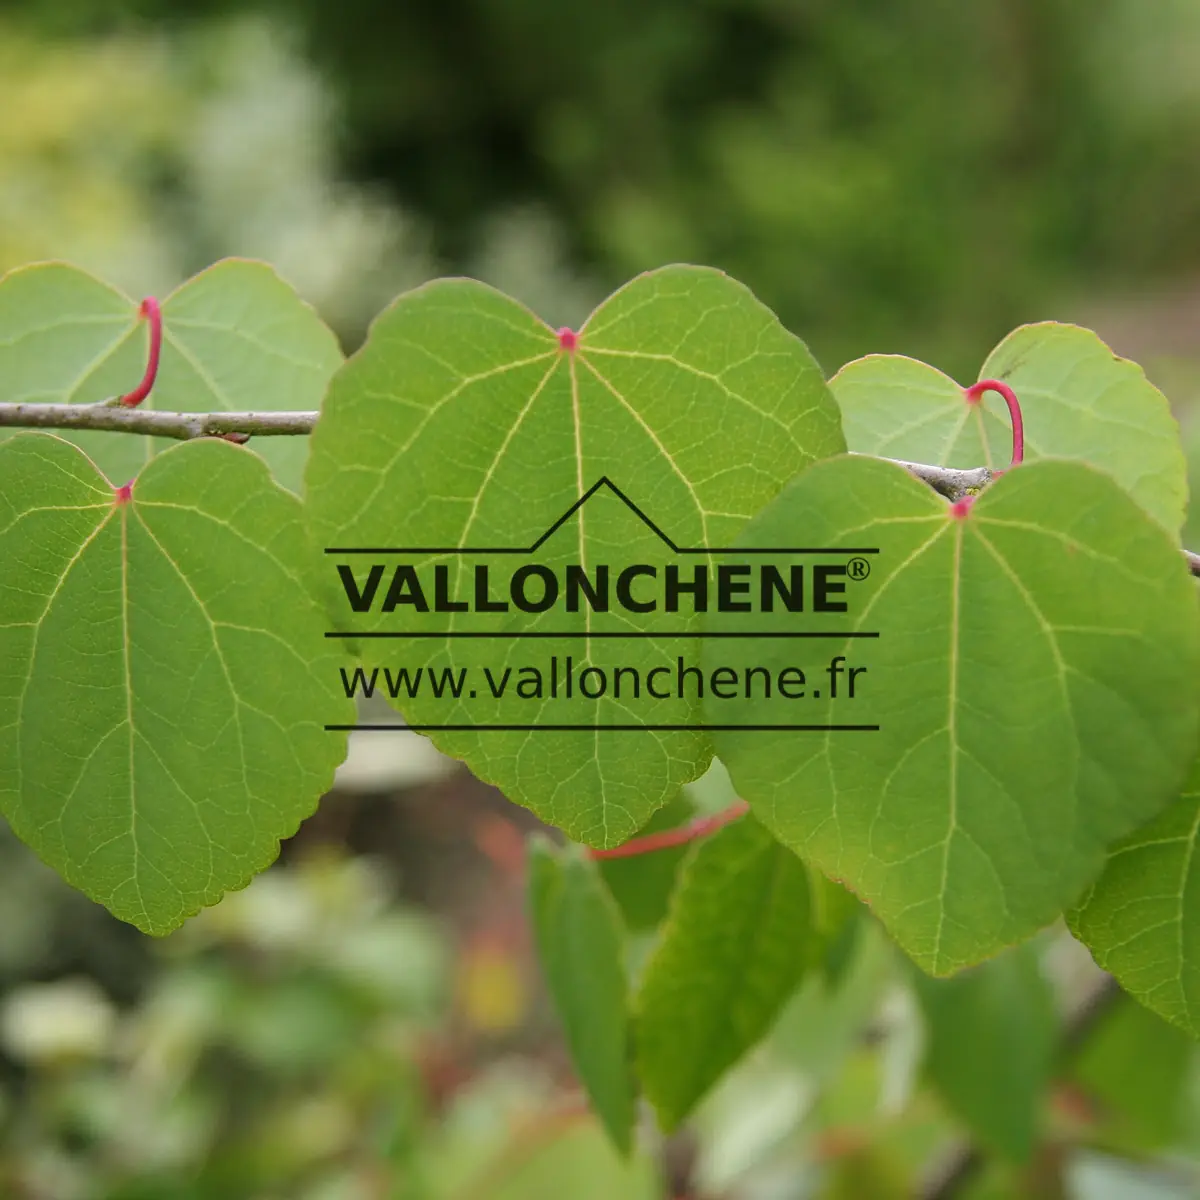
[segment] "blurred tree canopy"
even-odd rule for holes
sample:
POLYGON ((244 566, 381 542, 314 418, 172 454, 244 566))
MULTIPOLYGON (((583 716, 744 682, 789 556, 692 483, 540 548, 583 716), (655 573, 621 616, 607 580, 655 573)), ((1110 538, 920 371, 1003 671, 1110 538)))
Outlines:
MULTIPOLYGON (((1051 316, 1047 299, 1185 270, 1200 257, 1200 89, 1192 64, 1200 47, 1200 9, 1188 0, 989 0, 887 5, 858 0, 609 0, 603 4, 556 4, 546 0, 341 0, 258 0, 261 7, 295 25, 341 101, 345 161, 354 175, 383 183, 430 222, 439 259, 454 269, 469 261, 490 215, 532 201, 558 221, 573 260, 604 290, 639 270, 676 258, 720 265, 748 282, 811 342, 827 369, 866 350, 902 350, 966 372, 989 344, 1017 322, 1051 316)), ((146 22, 171 25, 246 7, 226 0, 7 0, 45 34, 92 36, 146 22)))

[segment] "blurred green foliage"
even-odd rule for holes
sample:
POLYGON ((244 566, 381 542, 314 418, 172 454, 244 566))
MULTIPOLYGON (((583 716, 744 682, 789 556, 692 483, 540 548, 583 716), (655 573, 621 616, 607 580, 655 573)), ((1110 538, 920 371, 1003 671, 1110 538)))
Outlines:
POLYGON ((224 22, 177 37, 145 29, 94 39, 48 40, 27 26, 0 20, 0 270, 39 259, 67 259, 136 294, 164 293, 218 258, 236 254, 270 261, 338 329, 354 337, 396 291, 423 281, 432 271, 421 235, 405 215, 369 190, 338 181, 329 94, 288 41, 259 19, 224 22))
POLYGON ((1043 317, 1047 295, 1064 288, 1088 289, 1196 264, 1200 250, 1200 96, 1194 66, 1200 47, 1200 11, 1187 0, 1147 7, 1138 0, 991 0, 884 5, 864 0, 626 0, 599 5, 500 0, 385 5, 363 0, 333 7, 309 0, 286 8, 311 32, 310 46, 345 96, 348 137, 360 172, 384 180, 435 221, 439 244, 459 259, 478 215, 510 199, 544 201, 569 233, 572 249, 608 286, 671 258, 720 265, 746 281, 810 343, 827 369, 868 350, 911 352, 952 370, 975 368, 978 352, 1020 321, 1043 317))
MULTIPOLYGON (((381 184, 428 225, 441 266, 461 270, 489 243, 496 217, 534 205, 600 296, 636 271, 676 259, 722 265, 751 286, 809 341, 827 370, 867 350, 914 353, 952 372, 974 370, 980 351, 1021 321, 1054 316, 1056 297, 1131 286, 1164 273, 1177 276, 1200 262, 1200 91, 1194 66, 1200 47, 1200 12, 1190 0, 1165 0, 1151 9, 1139 0, 983 0, 970 6, 947 0, 884 6, 864 0, 619 0, 603 4, 564 4, 543 0, 343 0, 262 0, 255 6, 292 28, 331 86, 339 111, 343 160, 360 180, 381 184)), ((248 10, 228 0, 10 0, 7 6, 45 36, 92 38, 185 28, 198 19, 248 10)), ((163 109, 142 104, 133 116, 113 109, 110 125, 163 118, 163 109)), ((137 87, 162 68, 153 46, 142 49, 137 87)))
POLYGON ((439 1076, 455 1064, 438 1056, 456 1010, 447 934, 431 917, 395 903, 378 863, 322 852, 292 867, 277 867, 156 946, 136 1004, 119 1006, 101 986, 81 975, 11 986, 0 1003, 0 1043, 10 1080, 0 1091, 0 1196, 53 1200, 374 1200, 382 1198, 499 1200, 519 1196, 653 1197, 657 1187, 654 1169, 643 1156, 623 1165, 583 1108, 563 1105, 548 1066, 495 1062, 446 1092, 439 1076))

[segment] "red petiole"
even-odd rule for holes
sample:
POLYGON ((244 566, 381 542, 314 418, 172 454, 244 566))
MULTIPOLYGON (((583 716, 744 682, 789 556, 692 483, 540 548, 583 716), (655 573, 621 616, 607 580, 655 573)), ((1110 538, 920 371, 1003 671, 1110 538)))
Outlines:
POLYGON ((713 815, 696 819, 681 827, 635 838, 616 848, 590 851, 590 857, 599 860, 630 857, 687 844, 712 833, 744 815, 749 809, 747 802, 740 800, 720 812, 713 815))
POLYGON ((142 380, 135 390, 119 397, 119 405, 126 407, 136 407, 147 398, 156 380, 160 361, 163 329, 162 315, 159 304, 154 297, 147 297, 141 304, 139 312, 140 316, 149 322, 149 352, 147 366, 142 380))
POLYGON ((1023 461, 1024 449, 1024 435, 1022 414, 1019 402, 1013 390, 1006 384, 998 380, 990 379, 980 381, 965 390, 964 394, 968 403, 980 403, 984 394, 990 391, 999 394, 1005 401, 1008 407, 1012 424, 1013 446, 1010 468, 1018 465, 1023 461))
MULTIPOLYGON (((968 404, 980 404, 985 393, 990 391, 998 393, 1005 401, 1010 413, 1013 443, 1010 469, 1023 462, 1024 450, 1024 435, 1022 411, 1015 393, 1006 383, 993 379, 980 381, 963 391, 968 404)), ((951 507, 952 515, 960 520, 967 516, 976 497, 969 495, 953 503, 951 507)), ((1002 475, 1002 471, 993 471, 994 476, 1002 475)))

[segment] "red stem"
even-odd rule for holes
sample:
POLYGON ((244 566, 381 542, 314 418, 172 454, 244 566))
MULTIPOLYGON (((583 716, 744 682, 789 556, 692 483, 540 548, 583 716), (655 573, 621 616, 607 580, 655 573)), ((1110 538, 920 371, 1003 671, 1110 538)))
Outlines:
POLYGON ((744 815, 750 809, 746 801, 740 800, 716 814, 696 819, 681 827, 635 838, 616 848, 590 851, 590 857, 601 860, 630 857, 686 844, 710 834, 744 815))
POLYGON ((998 380, 990 379, 981 381, 964 390, 968 403, 979 403, 986 392, 992 391, 1003 397, 1009 409, 1012 424, 1013 446, 1010 468, 1020 464, 1023 460, 1024 443, 1023 419, 1019 402, 1015 393, 1008 385, 998 380))
POLYGON ((137 388, 119 398, 119 403, 126 407, 135 407, 145 400, 155 383, 159 366, 163 331, 161 309, 155 297, 146 297, 140 306, 139 315, 149 321, 149 337, 150 341, 148 363, 142 380, 137 388))

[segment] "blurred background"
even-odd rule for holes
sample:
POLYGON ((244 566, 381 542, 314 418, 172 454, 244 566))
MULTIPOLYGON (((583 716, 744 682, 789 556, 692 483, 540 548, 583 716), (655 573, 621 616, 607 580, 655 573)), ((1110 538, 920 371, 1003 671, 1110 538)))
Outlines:
MULTIPOLYGON (((339 0, 0 0, 0 271, 39 258, 69 258, 136 295, 160 294, 221 256, 242 254, 272 261, 354 349, 373 315, 397 292, 439 274, 470 273, 521 297, 553 324, 578 322, 609 290, 640 270, 679 260, 721 266, 751 286, 813 350, 826 371, 871 351, 911 353, 965 379, 1014 325, 1047 318, 1082 322, 1144 366, 1173 402, 1199 467, 1200 349, 1200 5, 1194 0, 922 0, 885 5, 864 0, 339 0)), ((626 1164, 616 1159, 581 1105, 530 952, 522 895, 523 837, 537 823, 412 735, 359 735, 334 791, 266 875, 160 943, 141 937, 62 885, 5 831, 0 836, 0 1199, 5 1200, 601 1200, 909 1196, 931 1160, 955 1150, 963 1128, 928 1084, 931 1006, 874 928, 864 922, 836 968, 803 986, 770 1037, 705 1103, 691 1132, 626 1164)), ((1031 1167, 986 1166, 954 1196, 1185 1197, 1200 1193, 1200 1064, 1191 1041, 1119 999, 1038 1087, 1043 1149, 1031 1167)), ((1094 982, 1086 952, 1052 931, 1014 961, 1046 998, 1029 1022, 1052 1031, 1094 982)), ((651 926, 664 897, 621 894, 631 924, 651 926)), ((692 789, 688 805, 720 806, 727 786, 718 773, 692 789)))

